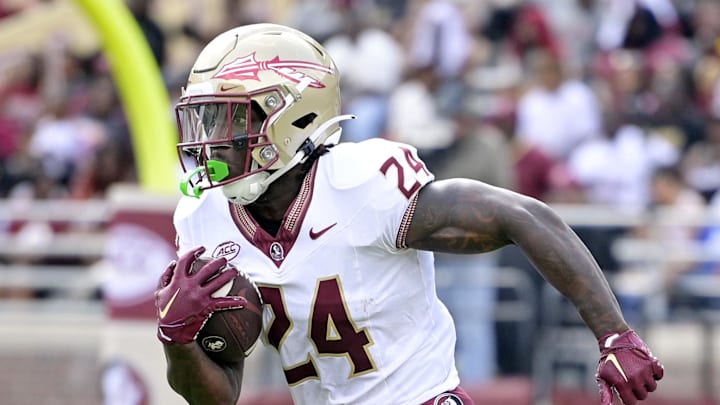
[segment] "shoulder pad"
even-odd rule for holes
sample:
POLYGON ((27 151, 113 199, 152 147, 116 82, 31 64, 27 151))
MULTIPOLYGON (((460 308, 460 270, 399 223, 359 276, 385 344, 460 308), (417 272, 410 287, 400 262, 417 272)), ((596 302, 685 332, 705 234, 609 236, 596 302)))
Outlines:
POLYGON ((204 191, 199 198, 184 196, 181 197, 175 209, 174 216, 174 221, 176 222, 185 220, 192 216, 200 207, 210 204, 215 204, 219 196, 226 202, 227 201, 222 194, 220 189, 218 188, 204 191))
POLYGON ((379 138, 373 138, 359 143, 342 143, 332 148, 331 152, 322 158, 327 160, 328 168, 328 175, 331 185, 337 189, 347 189, 356 187, 371 180, 374 176, 383 177, 381 169, 387 161, 394 158, 399 161, 404 161, 406 150, 416 154, 416 149, 412 146, 379 138))

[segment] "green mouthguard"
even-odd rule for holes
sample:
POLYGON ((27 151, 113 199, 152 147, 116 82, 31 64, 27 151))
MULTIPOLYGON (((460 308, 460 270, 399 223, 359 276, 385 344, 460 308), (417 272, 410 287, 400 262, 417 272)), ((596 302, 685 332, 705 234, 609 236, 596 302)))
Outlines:
MULTIPOLYGON (((184 179, 180 181, 179 188, 183 195, 196 198, 200 197, 203 191, 199 185, 191 186, 191 179, 206 172, 206 166, 200 166, 187 174, 184 179)), ((227 163, 215 160, 208 160, 206 164, 210 180, 214 182, 218 182, 228 177, 229 173, 229 168, 227 163)))

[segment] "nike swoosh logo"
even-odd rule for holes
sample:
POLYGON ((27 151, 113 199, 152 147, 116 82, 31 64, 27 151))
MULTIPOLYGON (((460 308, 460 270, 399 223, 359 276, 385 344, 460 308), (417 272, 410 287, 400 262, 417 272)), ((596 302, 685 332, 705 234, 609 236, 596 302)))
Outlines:
POLYGON ((333 224, 316 232, 315 232, 312 227, 309 231, 309 235, 311 239, 315 240, 317 239, 332 228, 338 224, 336 223, 333 224))
POLYGON ((628 379, 623 369, 620 365, 615 355, 615 354, 610 353, 607 357, 604 363, 611 362, 619 372, 625 381, 626 382, 628 382, 628 379))
POLYGON ((165 317, 169 311, 169 310, 174 302, 180 290, 180 288, 178 288, 167 304, 166 303, 165 307, 160 310, 159 314, 161 319, 165 317))
POLYGON ((219 91, 226 91, 239 87, 239 85, 221 85, 219 89, 221 90, 219 91))

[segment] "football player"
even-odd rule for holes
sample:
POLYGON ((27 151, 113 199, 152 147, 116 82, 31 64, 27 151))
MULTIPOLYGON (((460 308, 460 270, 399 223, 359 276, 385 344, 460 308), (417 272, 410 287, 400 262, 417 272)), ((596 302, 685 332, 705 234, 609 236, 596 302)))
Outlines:
POLYGON ((454 362, 455 331, 452 318, 435 293, 433 252, 485 253, 513 243, 521 248, 548 282, 569 298, 599 341, 600 361, 597 375, 603 404, 610 404, 616 392, 627 405, 645 398, 663 375, 663 368, 638 335, 629 328, 597 263, 575 234, 546 204, 514 192, 466 179, 436 181, 412 146, 378 139, 355 143, 339 143, 341 120, 354 118, 340 114, 339 72, 322 45, 303 33, 277 24, 255 24, 232 29, 216 37, 199 53, 176 109, 181 141, 177 146, 186 174, 180 186, 185 195, 176 208, 174 220, 178 238, 178 260, 171 263, 157 291, 158 335, 166 354, 169 384, 191 404, 234 404, 240 395, 244 358, 222 364, 211 361, 195 338, 212 312, 243 306, 241 297, 215 297, 213 292, 236 274, 222 270, 226 261, 245 271, 258 284, 264 303, 264 343, 277 350, 295 404, 473 404, 461 386, 454 362), (197 277, 188 277, 188 269, 201 253, 215 257, 197 277))

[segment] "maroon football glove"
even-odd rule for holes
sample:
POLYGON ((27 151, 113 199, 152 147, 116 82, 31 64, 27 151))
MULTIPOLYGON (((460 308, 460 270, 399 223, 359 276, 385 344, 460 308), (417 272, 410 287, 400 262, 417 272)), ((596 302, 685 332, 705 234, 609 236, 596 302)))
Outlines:
POLYGON ((655 390, 657 386, 656 380, 663 378, 664 370, 658 359, 654 357, 645 343, 634 331, 630 330, 621 333, 608 334, 599 339, 601 356, 596 377, 599 385, 602 405, 612 405, 614 388, 625 405, 634 405, 639 400, 645 399, 649 393, 655 390))
POLYGON ((176 261, 172 261, 161 276, 158 289, 155 293, 155 303, 158 313, 158 330, 157 335, 160 341, 166 344, 174 343, 185 344, 194 341, 198 334, 213 312, 218 311, 244 307, 247 303, 245 298, 237 296, 213 297, 213 293, 238 276, 239 272, 235 267, 228 266, 225 258, 214 259, 203 266, 196 272, 189 274, 192 266, 199 256, 205 251, 205 247, 197 247, 184 254, 176 261))

